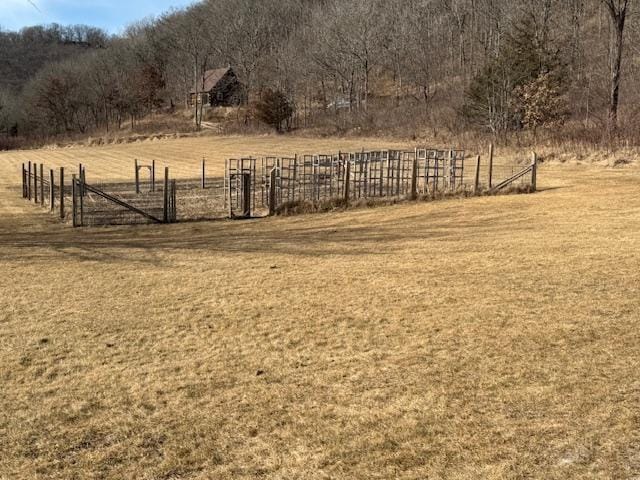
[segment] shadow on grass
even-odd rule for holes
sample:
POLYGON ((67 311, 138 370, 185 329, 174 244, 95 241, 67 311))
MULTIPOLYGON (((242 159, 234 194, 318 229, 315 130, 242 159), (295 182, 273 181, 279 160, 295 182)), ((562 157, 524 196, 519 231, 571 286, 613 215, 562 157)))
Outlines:
POLYGON ((546 192, 547 191, 551 191, 560 190, 568 188, 568 186, 555 186, 551 187, 538 187, 537 190, 538 193, 546 192))
POLYGON ((77 260, 90 261, 165 264, 171 260, 166 258, 166 253, 189 250, 211 253, 285 254, 318 257, 333 255, 384 255, 394 253, 398 243, 424 242, 424 248, 433 248, 430 243, 487 234, 498 234, 517 229, 531 229, 530 225, 520 215, 514 216, 507 210, 479 210, 480 215, 463 215, 460 209, 464 202, 443 202, 438 210, 430 208, 422 214, 402 207, 388 207, 280 218, 237 221, 233 220, 183 223, 168 225, 149 225, 83 228, 76 229, 59 223, 54 216, 43 211, 30 215, 28 224, 17 212, 13 222, 7 216, 0 224, 0 259, 6 261, 40 261, 44 258, 56 258, 52 253, 77 260))

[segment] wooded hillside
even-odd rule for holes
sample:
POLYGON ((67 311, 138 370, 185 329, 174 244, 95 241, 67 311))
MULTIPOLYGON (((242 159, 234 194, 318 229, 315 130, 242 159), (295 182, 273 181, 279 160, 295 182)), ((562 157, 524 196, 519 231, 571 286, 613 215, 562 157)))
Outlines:
POLYGON ((56 24, 46 26, 36 26, 26 28, 19 32, 0 31, 0 89, 19 91, 44 65, 58 62, 93 49, 106 47, 109 39, 106 33, 96 28, 82 25, 64 27, 56 24))
MULTIPOLYGON (((288 104, 278 108, 294 115, 286 121, 287 128, 317 128, 330 133, 392 131, 414 136, 435 129, 452 133, 471 130, 508 138, 522 133, 588 141, 634 140, 640 100, 640 33, 633 0, 207 0, 184 10, 171 11, 154 20, 130 26, 124 35, 110 39, 95 29, 36 28, 0 35, 1 74, 0 91, 0 130, 7 135, 38 137, 115 129, 155 112, 170 112, 187 107, 188 92, 201 87, 203 74, 208 69, 232 65, 247 89, 249 106, 237 118, 238 127, 254 126, 267 116, 251 112, 266 93, 288 104), (41 39, 51 37, 55 40, 40 48, 41 39)), ((203 115, 194 109, 195 128, 203 115)))

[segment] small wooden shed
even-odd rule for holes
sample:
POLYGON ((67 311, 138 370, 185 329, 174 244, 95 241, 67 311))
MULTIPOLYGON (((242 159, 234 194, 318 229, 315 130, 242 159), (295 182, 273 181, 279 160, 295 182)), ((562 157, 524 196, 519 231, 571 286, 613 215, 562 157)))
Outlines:
POLYGON ((194 89, 190 93, 190 103, 193 107, 197 101, 213 107, 218 106, 237 106, 243 104, 245 100, 245 88, 231 67, 227 67, 206 71, 199 89, 200 98, 198 100, 194 89))

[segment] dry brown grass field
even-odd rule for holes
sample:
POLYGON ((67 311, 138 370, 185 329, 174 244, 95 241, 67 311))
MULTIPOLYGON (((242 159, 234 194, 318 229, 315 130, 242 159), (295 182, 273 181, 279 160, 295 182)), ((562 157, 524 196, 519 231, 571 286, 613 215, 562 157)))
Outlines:
POLYGON ((366 146, 372 148, 403 148, 409 145, 405 142, 396 142, 378 139, 352 139, 348 140, 312 139, 301 137, 253 136, 246 137, 235 136, 231 137, 213 137, 185 138, 173 140, 145 141, 128 144, 116 144, 99 147, 84 147, 80 146, 37 150, 26 150, 5 154, 0 153, 0 161, 15 165, 18 169, 17 178, 19 179, 19 163, 31 161, 44 164, 48 167, 57 167, 61 166, 77 168, 79 162, 87 168, 87 182, 92 178, 133 181, 134 172, 134 159, 138 159, 142 164, 150 164, 152 160, 156 160, 159 166, 169 166, 172 176, 179 178, 199 177, 201 170, 201 159, 207 159, 207 175, 224 175, 224 159, 264 155, 292 155, 296 153, 335 153, 341 148, 351 151, 356 151, 366 146))
POLYGON ((162 159, 185 176, 196 170, 202 154, 219 166, 227 155, 361 147, 364 141, 253 138, 180 140, 106 147, 3 153, 0 158, 0 479, 252 479, 403 479, 640 478, 640 169, 546 163, 540 170, 538 194, 471 198, 252 221, 73 229, 19 198, 19 162, 33 160, 51 165, 85 163, 89 179, 94 171, 119 178, 121 157, 162 159))

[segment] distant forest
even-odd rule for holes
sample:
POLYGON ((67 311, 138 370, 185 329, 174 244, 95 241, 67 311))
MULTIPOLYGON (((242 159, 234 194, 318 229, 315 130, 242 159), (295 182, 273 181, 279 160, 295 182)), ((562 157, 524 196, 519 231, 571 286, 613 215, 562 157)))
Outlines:
POLYGON ((122 35, 112 36, 91 26, 34 26, 16 32, 0 31, 0 138, 39 139, 112 131, 131 126, 150 115, 191 113, 193 129, 199 128, 204 114, 188 104, 189 92, 202 87, 204 71, 231 65, 246 89, 246 103, 234 118, 234 128, 256 128, 267 115, 254 112, 262 104, 284 112, 287 129, 311 129, 330 134, 386 132, 408 136, 437 131, 453 135, 471 131, 503 138, 544 136, 562 141, 635 141, 640 111, 640 31, 635 0, 207 0, 182 10, 172 10, 156 18, 129 26, 122 35))

